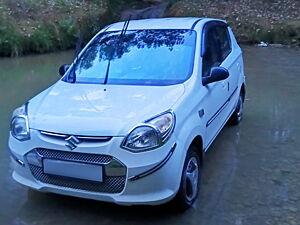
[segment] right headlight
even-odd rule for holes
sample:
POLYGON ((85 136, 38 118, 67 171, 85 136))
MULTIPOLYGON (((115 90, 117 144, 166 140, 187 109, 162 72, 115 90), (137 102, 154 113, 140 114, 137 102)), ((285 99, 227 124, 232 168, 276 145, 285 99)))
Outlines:
POLYGON ((29 140, 30 138, 29 126, 28 122, 27 109, 27 104, 24 105, 16 109, 13 113, 10 126, 11 128, 11 132, 12 136, 16 138, 17 140, 22 141, 29 140))
POLYGON ((173 113, 168 111, 150 119, 146 121, 141 125, 138 126, 131 131, 124 140, 121 147, 133 152, 140 152, 150 150, 158 147, 165 143, 170 136, 172 132, 175 125, 175 117, 173 113))

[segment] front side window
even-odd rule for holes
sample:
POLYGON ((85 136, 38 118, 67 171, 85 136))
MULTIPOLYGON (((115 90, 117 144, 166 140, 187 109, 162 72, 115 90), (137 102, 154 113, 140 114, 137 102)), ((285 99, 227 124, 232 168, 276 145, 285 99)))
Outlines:
POLYGON ((125 35, 121 35, 121 31, 107 32, 99 34, 89 46, 85 50, 79 59, 75 61, 72 68, 67 76, 65 81, 71 82, 84 83, 115 84, 150 85, 169 85, 181 83, 188 79, 192 73, 194 60, 196 36, 196 31, 177 29, 175 30, 128 30, 125 35))
POLYGON ((222 59, 220 51, 220 47, 217 42, 216 35, 216 31, 214 27, 210 29, 209 29, 206 35, 205 40, 205 53, 203 57, 203 69, 202 76, 205 77, 210 75, 210 71, 212 67, 214 67, 218 66, 222 63, 222 59))

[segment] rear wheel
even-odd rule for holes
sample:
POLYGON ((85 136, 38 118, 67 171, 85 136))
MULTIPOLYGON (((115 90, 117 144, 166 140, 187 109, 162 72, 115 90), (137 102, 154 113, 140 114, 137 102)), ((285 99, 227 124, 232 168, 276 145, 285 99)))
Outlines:
POLYGON ((229 121, 231 125, 235 125, 239 124, 243 117, 244 101, 243 97, 244 96, 240 95, 237 103, 236 108, 230 119, 230 121, 229 121))
POLYGON ((182 174, 181 182, 179 190, 174 200, 175 203, 177 207, 181 210, 185 210, 192 206, 192 205, 195 201, 197 199, 200 185, 200 159, 198 153, 197 155, 197 150, 198 150, 195 146, 191 146, 187 154, 182 174))

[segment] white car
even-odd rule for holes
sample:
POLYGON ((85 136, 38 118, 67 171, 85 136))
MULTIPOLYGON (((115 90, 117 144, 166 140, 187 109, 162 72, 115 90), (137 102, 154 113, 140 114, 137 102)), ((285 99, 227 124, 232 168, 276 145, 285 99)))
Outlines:
POLYGON ((167 18, 163 19, 136 20, 116 23, 101 30, 87 45, 70 66, 63 65, 60 69, 63 78, 13 112, 9 144, 14 169, 13 177, 16 181, 31 188, 41 191, 111 202, 126 205, 141 204, 158 205, 173 199, 181 208, 185 209, 192 205, 198 195, 202 159, 211 144, 228 120, 235 124, 239 123, 242 117, 245 94, 245 82, 242 52, 231 30, 224 20, 193 18, 167 18))

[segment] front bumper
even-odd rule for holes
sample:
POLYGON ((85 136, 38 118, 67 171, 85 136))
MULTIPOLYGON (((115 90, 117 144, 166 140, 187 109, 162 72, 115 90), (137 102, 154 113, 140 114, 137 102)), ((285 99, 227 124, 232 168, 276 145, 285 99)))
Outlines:
POLYGON ((13 178, 20 183, 37 190, 45 192, 52 192, 60 194, 92 199, 111 202, 127 205, 140 204, 149 204, 154 205, 166 202, 175 196, 179 188, 184 157, 182 157, 180 149, 180 143, 175 143, 174 137, 171 137, 169 141, 160 148, 147 152, 137 153, 133 153, 120 148, 123 137, 113 137, 110 141, 99 143, 96 142, 79 144, 77 148, 72 151, 65 146, 65 140, 58 139, 42 135, 38 130, 31 130, 31 139, 21 143, 11 136, 9 139, 9 147, 11 152, 14 169, 13 174, 13 178), (73 161, 78 161, 87 163, 96 162, 103 166, 104 170, 104 179, 102 183, 98 183, 59 176, 44 174, 42 165, 37 165, 28 158, 28 154, 33 152, 37 153, 41 158, 55 159, 73 161))

